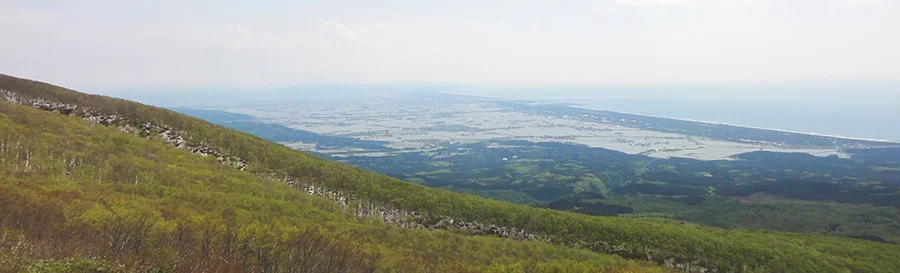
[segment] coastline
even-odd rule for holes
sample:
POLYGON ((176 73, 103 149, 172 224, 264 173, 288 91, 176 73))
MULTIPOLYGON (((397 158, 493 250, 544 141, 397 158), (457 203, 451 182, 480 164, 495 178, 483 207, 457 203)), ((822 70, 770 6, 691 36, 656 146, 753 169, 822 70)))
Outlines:
POLYGON ((632 115, 646 117, 682 121, 715 125, 721 125, 734 127, 777 132, 804 135, 808 136, 823 137, 846 140, 878 142, 894 145, 900 145, 900 140, 895 140, 855 137, 808 132, 791 131, 791 130, 742 125, 720 122, 705 121, 692 119, 670 117, 647 114, 599 109, 575 103, 544 100, 524 99, 512 99, 493 97, 476 96, 464 94, 444 93, 451 95, 495 100, 507 102, 520 103, 528 103, 549 104, 558 105, 585 110, 596 111, 601 111, 622 114, 632 115))
POLYGON ((691 119, 670 117, 647 114, 599 109, 576 103, 555 101, 551 100, 529 99, 517 99, 464 94, 444 91, 439 93, 448 95, 499 101, 515 103, 531 103, 553 105, 557 105, 584 110, 594 111, 598 111, 655 118, 690 122, 714 125, 719 125, 751 129, 802 135, 817 137, 823 137, 846 140, 878 142, 891 145, 896 145, 900 146, 900 139, 896 140, 856 137, 808 132, 793 131, 786 129, 780 129, 733 124, 724 122, 716 122, 691 119))
POLYGON ((647 114, 608 110, 592 108, 576 104, 562 103, 568 107, 594 111, 600 111, 639 116, 656 118, 674 120, 715 125, 722 125, 743 128, 772 131, 786 133, 833 138, 840 139, 862 141, 880 142, 900 145, 900 140, 896 140, 878 139, 855 137, 835 135, 824 134, 812 132, 804 132, 792 131, 784 129, 767 128, 763 127, 741 125, 722 122, 717 122, 697 120, 684 118, 667 117, 647 114))

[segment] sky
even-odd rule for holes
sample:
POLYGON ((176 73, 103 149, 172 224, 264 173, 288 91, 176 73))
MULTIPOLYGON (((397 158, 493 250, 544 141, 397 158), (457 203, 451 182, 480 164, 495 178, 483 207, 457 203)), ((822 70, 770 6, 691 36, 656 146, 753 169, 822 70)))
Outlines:
POLYGON ((767 84, 777 83, 798 84, 900 84, 900 3, 889 0, 695 0, 494 1, 484 0, 427 1, 413 0, 360 1, 218 1, 167 0, 145 1, 96 0, 0 0, 0 73, 36 79, 75 88, 227 86, 284 86, 310 84, 403 84, 529 87, 576 86, 616 86, 620 87, 767 84))

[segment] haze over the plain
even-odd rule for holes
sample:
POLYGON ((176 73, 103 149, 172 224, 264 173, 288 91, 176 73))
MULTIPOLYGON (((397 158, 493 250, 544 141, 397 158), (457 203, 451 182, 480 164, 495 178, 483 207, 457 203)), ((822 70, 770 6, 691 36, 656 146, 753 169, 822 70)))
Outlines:
MULTIPOLYGON (((900 6, 893 0, 660 0, 554 1, 186 1, 163 0, 150 2, 91 0, 79 1, 11 0, 0 2, 0 45, 0 71, 18 76, 39 79, 94 92, 112 91, 130 99, 144 92, 215 90, 242 88, 248 90, 292 86, 363 86, 455 86, 450 91, 510 98, 539 98, 580 103, 587 107, 809 132, 884 139, 900 139, 900 133, 889 124, 900 124, 900 114, 894 108, 900 100, 900 6)), ((302 92, 308 88, 286 88, 291 92, 302 92)))

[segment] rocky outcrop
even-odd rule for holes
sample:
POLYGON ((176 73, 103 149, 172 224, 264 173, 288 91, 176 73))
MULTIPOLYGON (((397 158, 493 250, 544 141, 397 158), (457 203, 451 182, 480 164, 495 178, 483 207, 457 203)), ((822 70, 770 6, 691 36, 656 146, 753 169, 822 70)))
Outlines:
POLYGON ((503 238, 507 238, 515 240, 537 240, 547 242, 552 242, 550 237, 527 232, 523 229, 518 229, 475 222, 469 222, 448 217, 442 217, 437 223, 428 227, 430 229, 456 229, 468 231, 475 235, 481 235, 494 236, 503 238))
POLYGON ((138 135, 147 138, 157 138, 178 148, 184 149, 203 156, 215 156, 219 162, 236 168, 240 170, 246 170, 247 164, 243 159, 227 155, 205 145, 188 145, 185 139, 186 132, 179 132, 168 126, 147 122, 137 126, 133 126, 134 121, 121 115, 71 104, 60 103, 38 98, 30 98, 8 90, 0 90, 0 99, 13 103, 32 107, 69 116, 79 117, 85 120, 107 126, 118 126, 121 131, 138 135))
POLYGON ((388 224, 402 228, 413 229, 425 229, 429 230, 440 229, 451 229, 463 231, 476 235, 494 236, 516 240, 539 240, 549 242, 549 237, 527 232, 525 230, 480 223, 472 221, 466 221, 444 216, 440 216, 435 219, 414 211, 405 211, 386 205, 374 203, 364 199, 358 199, 340 192, 313 185, 297 183, 295 179, 290 176, 278 179, 272 174, 265 175, 270 179, 282 181, 312 195, 330 200, 345 210, 350 210, 356 217, 367 218, 376 218, 388 224))
POLYGON ((28 98, 12 91, 0 89, 0 99, 17 104, 30 106, 47 111, 60 113, 66 115, 71 115, 79 108, 75 105, 59 103, 41 99, 28 98))

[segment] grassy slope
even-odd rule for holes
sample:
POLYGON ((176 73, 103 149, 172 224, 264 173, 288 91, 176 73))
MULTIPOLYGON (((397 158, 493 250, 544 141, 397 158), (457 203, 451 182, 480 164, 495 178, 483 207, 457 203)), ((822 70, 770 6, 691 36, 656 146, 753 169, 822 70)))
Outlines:
POLYGON ((306 263, 320 263, 320 269, 312 272, 387 272, 398 270, 405 272, 438 271, 473 272, 519 270, 528 267, 541 271, 569 268, 581 272, 628 270, 636 272, 663 272, 660 268, 627 261, 618 257, 537 242, 518 242, 497 238, 456 234, 444 231, 405 230, 349 216, 332 202, 303 193, 286 185, 220 165, 216 161, 155 141, 121 133, 115 128, 99 126, 82 120, 0 101, 0 226, 0 271, 49 270, 65 271, 103 268, 136 271, 153 269, 177 272, 287 272, 306 263), (42 260, 58 261, 75 258, 72 262, 35 262, 42 260))
POLYGON ((607 252, 630 258, 649 259, 660 262, 669 259, 679 262, 696 262, 715 269, 779 272, 900 272, 900 246, 883 244, 841 238, 774 232, 734 231, 656 223, 632 219, 595 217, 510 204, 416 185, 310 156, 270 142, 166 110, 121 100, 79 93, 43 83, 3 76, 0 80, 0 88, 36 97, 111 111, 131 117, 134 124, 150 121, 190 132, 189 142, 201 142, 247 160, 253 172, 273 172, 289 175, 375 201, 381 201, 403 209, 417 210, 427 214, 447 216, 520 228, 552 236, 560 243, 587 242, 602 242, 586 246, 600 252, 607 252))

